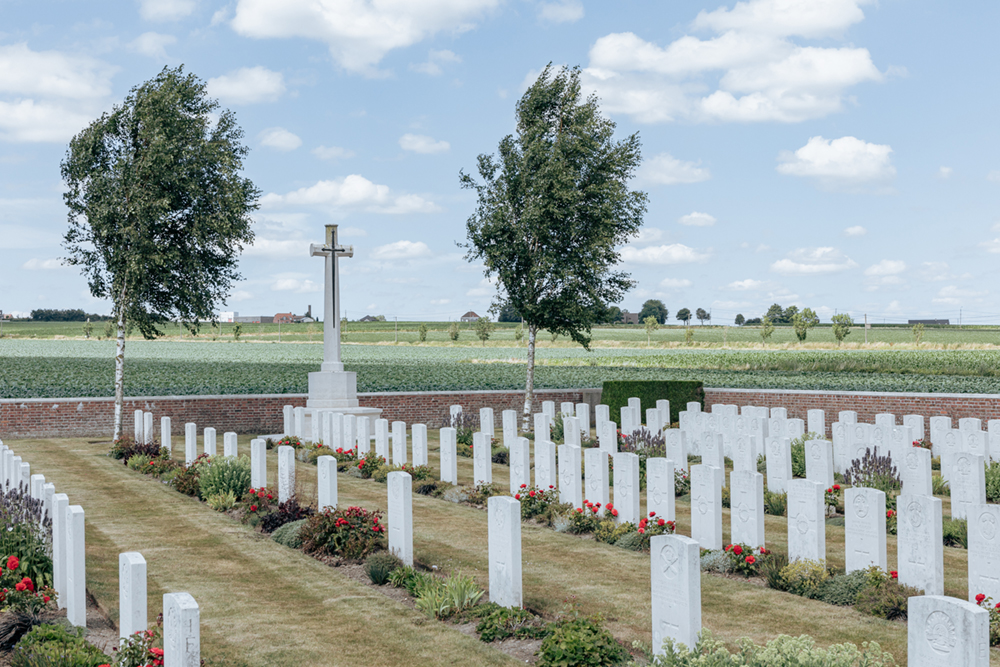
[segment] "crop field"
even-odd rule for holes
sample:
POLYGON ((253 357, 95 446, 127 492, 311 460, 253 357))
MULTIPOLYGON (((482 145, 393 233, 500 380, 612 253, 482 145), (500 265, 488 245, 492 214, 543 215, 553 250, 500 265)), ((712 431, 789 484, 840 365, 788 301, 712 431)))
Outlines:
MULTIPOLYGON (((711 387, 969 393, 1000 393, 1000 351, 985 349, 957 350, 845 350, 633 348, 584 350, 578 347, 542 347, 537 354, 536 388, 598 387, 607 379, 695 379, 711 387)), ((129 341, 126 348, 126 394, 132 396, 281 393, 307 393, 307 373, 318 369, 322 354, 322 344, 203 341, 129 341)), ((524 383, 526 349, 522 347, 347 344, 342 347, 346 369, 358 372, 358 390, 363 392, 486 389, 520 389, 524 383)), ((113 396, 113 341, 1 339, 0 344, 0 398, 113 396)))

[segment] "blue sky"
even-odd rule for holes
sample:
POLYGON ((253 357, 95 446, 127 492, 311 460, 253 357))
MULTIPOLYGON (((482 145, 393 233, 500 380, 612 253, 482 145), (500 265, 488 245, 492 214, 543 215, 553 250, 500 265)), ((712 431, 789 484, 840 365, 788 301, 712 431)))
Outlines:
POLYGON ((0 1, 0 310, 74 307, 108 313, 109 304, 92 299, 78 270, 59 265, 65 220, 58 166, 71 136, 164 66, 182 64, 207 82, 210 93, 235 112, 251 149, 245 171, 265 194, 254 225, 258 241, 241 258, 242 276, 225 308, 248 316, 321 307, 322 261, 308 257, 308 243, 322 241, 324 223, 337 222, 356 256, 342 261, 342 302, 351 320, 366 314, 444 320, 487 308, 495 290, 457 248, 475 199, 459 188, 458 174, 513 129, 515 101, 546 63, 577 65, 622 134, 640 132, 645 161, 633 185, 649 192, 649 209, 641 236, 622 249, 623 265, 639 283, 620 306, 636 311, 647 298, 661 298, 672 314, 683 307, 712 309, 714 323, 731 323, 735 314, 760 315, 772 303, 813 307, 825 321, 837 311, 878 321, 937 316, 972 323, 1000 323, 995 267, 1000 255, 1000 113, 995 27, 1000 24, 1000 3, 882 0, 751 0, 739 3, 551 0, 240 0, 228 3, 187 0, 88 3, 0 1))

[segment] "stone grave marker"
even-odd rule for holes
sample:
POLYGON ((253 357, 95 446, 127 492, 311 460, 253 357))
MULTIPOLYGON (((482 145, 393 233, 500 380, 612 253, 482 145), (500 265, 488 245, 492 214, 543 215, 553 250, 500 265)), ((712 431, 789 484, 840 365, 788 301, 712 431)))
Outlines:
POLYGON ((511 441, 509 453, 510 469, 510 492, 512 495, 521 492, 522 486, 527 487, 531 485, 531 478, 530 443, 528 439, 524 437, 511 441))
POLYGON ((283 503, 295 494, 295 451, 293 447, 289 446, 278 446, 278 497, 279 503, 283 503))
POLYGON ((618 446, 617 423, 608 420, 601 422, 598 428, 599 448, 611 455, 617 454, 618 446))
POLYGON ((772 437, 767 439, 767 450, 765 458, 767 477, 767 485, 769 490, 776 493, 787 493, 789 483, 793 477, 792 472, 790 441, 787 437, 772 437))
POLYGON ((203 442, 203 452, 210 457, 213 457, 217 455, 217 440, 216 429, 211 427, 207 427, 204 429, 203 442))
POLYGON ((637 454, 624 452, 614 454, 613 463, 614 507, 618 512, 617 519, 618 523, 630 522, 637 525, 641 517, 640 504, 640 475, 639 458, 637 454))
POLYGON ((958 421, 958 430, 965 432, 970 431, 978 431, 982 429, 982 424, 980 419, 976 418, 960 418, 958 421))
POLYGON ((255 489, 267 486, 266 459, 266 440, 258 438, 251 441, 251 487, 255 489))
POLYGON ((71 625, 78 627, 86 627, 86 557, 85 534, 85 514, 83 508, 78 505, 66 507, 65 530, 66 570, 65 591, 67 618, 71 625))
POLYGON ((454 427, 456 422, 463 414, 463 410, 461 405, 451 405, 449 408, 449 412, 450 422, 449 426, 454 427))
MULTIPOLYGON (((343 443, 341 446, 347 449, 357 448, 359 457, 362 457, 369 452, 371 448, 372 432, 372 422, 370 416, 361 416, 356 419, 357 440, 353 443, 343 443)), ((334 420, 332 426, 335 432, 343 433, 343 420, 341 419, 338 426, 337 417, 340 416, 335 414, 334 420)))
POLYGON ((335 456, 326 455, 317 457, 318 512, 322 512, 327 508, 336 509, 338 500, 337 460, 335 456))
POLYGON ((394 471, 389 473, 387 481, 388 493, 388 533, 389 551, 401 559, 405 565, 412 567, 413 563, 413 556, 412 493, 412 478, 410 474, 400 471, 394 471))
POLYGON ((407 444, 406 423, 401 421, 394 421, 392 424, 392 464, 395 466, 400 466, 407 463, 407 444))
POLYGON ((940 667, 947 665, 954 667, 990 667, 989 630, 990 616, 988 611, 970 602, 940 595, 927 595, 908 597, 907 630, 907 667, 940 667))
POLYGON ((722 505, 721 496, 723 469, 705 464, 691 465, 691 536, 704 549, 717 550, 722 548, 722 505))
POLYGON ((857 413, 854 411, 840 411, 838 414, 838 421, 847 424, 852 425, 857 423, 857 413))
POLYGON ((66 609, 67 588, 66 584, 68 568, 68 555, 66 547, 67 517, 69 504, 67 494, 56 493, 53 498, 52 545, 53 579, 53 587, 57 593, 57 605, 59 609, 66 609))
POLYGON ((144 422, 144 414, 142 410, 134 410, 134 440, 137 444, 143 442, 144 422))
MULTIPOLYGON (((608 452, 598 448, 591 448, 584 451, 585 487, 584 498, 594 504, 599 504, 597 515, 604 516, 606 506, 610 499, 609 482, 609 466, 610 458, 608 452)), ((647 472, 649 467, 647 459, 647 472)))
POLYGON ((581 446, 581 433, 578 420, 574 417, 570 416, 566 416, 563 418, 564 428, 564 444, 576 446, 581 446))
POLYGON ((120 639, 125 639, 137 632, 145 632, 148 628, 147 603, 147 564, 141 553, 135 552, 126 552, 119 555, 119 635, 120 639))
POLYGON ((932 476, 931 450, 920 447, 911 447, 906 452, 898 469, 902 482, 902 492, 909 495, 933 496, 932 476))
POLYGON ((161 433, 161 447, 165 447, 170 451, 172 451, 171 423, 171 419, 169 416, 165 416, 160 419, 161 433))
POLYGON ((812 409, 807 411, 808 431, 817 434, 822 438, 826 438, 825 414, 823 410, 819 409, 812 409))
POLYGON ((390 460, 389 445, 389 422, 385 419, 378 419, 375 423, 375 450, 376 456, 380 456, 388 461, 390 460))
POLYGON ((542 401, 542 412, 550 417, 550 421, 555 419, 556 414, 555 401, 542 401))
POLYGON ((788 556, 790 562, 803 559, 826 562, 825 539, 825 486, 821 483, 806 479, 794 479, 789 483, 788 500, 788 556))
POLYGON ((647 514, 655 512, 654 519, 663 519, 667 521, 675 521, 675 486, 674 465, 673 461, 667 458, 654 457, 647 459, 647 514))
POLYGON ((659 410, 655 408, 648 408, 646 411, 646 420, 647 430, 654 435, 660 432, 663 427, 661 420, 661 414, 659 410))
POLYGON ((602 404, 598 404, 595 408, 595 424, 600 434, 600 428, 601 424, 610 420, 610 409, 608 405, 602 404))
POLYGON ((226 432, 223 439, 224 449, 224 456, 229 457, 238 457, 238 434, 234 432, 226 432))
POLYGON ((518 608, 522 606, 521 519, 520 502, 510 497, 502 496, 493 496, 488 499, 489 596, 491 601, 502 607, 518 608))
POLYGON ((492 483, 492 455, 490 443, 488 437, 483 432, 475 432, 473 438, 474 484, 477 486, 481 484, 488 484, 492 483))
POLYGON ((925 421, 923 415, 904 415, 903 420, 903 425, 912 429, 914 439, 923 441, 925 436, 925 421))
POLYGON ((621 431, 624 436, 630 436, 637 428, 633 421, 633 410, 627 406, 623 406, 620 411, 621 423, 621 431))
POLYGON ((576 406, 576 417, 580 427, 581 439, 588 442, 591 438, 590 433, 591 429, 590 410, 589 404, 585 403, 578 403, 576 406))
POLYGON ((950 481, 951 493, 951 511, 952 519, 965 519, 969 517, 969 513, 973 506, 986 503, 985 476, 984 460, 982 456, 962 452, 951 456, 952 477, 950 481))
POLYGON ((897 499, 897 566, 899 583, 913 586, 923 591, 925 595, 942 595, 944 587, 942 526, 942 501, 938 498, 924 496, 901 494, 897 499))
POLYGON ((428 460, 427 428, 426 424, 415 424, 411 427, 412 441, 412 462, 415 467, 422 466, 427 466, 428 460))
POLYGON ((929 421, 930 439, 932 443, 934 456, 938 456, 942 453, 939 448, 944 445, 944 438, 946 434, 952 430, 952 421, 950 417, 944 416, 932 416, 929 421))
POLYGON ((35 474, 30 476, 30 497, 36 500, 44 500, 43 492, 43 488, 45 484, 45 477, 41 474, 35 474))
POLYGON ((702 439, 702 464, 706 465, 710 465, 721 470, 725 470, 723 446, 723 436, 720 434, 707 434, 702 439))
POLYGON ((189 465, 198 457, 197 448, 197 425, 193 422, 185 423, 185 465, 189 465))
POLYGON ((488 436, 488 438, 492 440, 495 436, 495 429, 494 410, 490 407, 484 407, 480 409, 480 430, 488 436))
POLYGON ((535 486, 539 489, 547 493, 555 489, 558 482, 556 475, 556 449, 554 444, 547 440, 536 440, 534 444, 535 448, 535 486))
POLYGON ((731 472, 731 542, 757 547, 765 547, 765 533, 763 503, 764 478, 762 474, 747 470, 731 472))
POLYGON ((305 441, 305 407, 300 406, 293 408, 293 435, 305 441))
POLYGON ((147 444, 152 443, 154 438, 153 431, 153 414, 150 412, 143 412, 143 443, 147 444))
POLYGON ((888 571, 886 544, 886 502, 885 493, 879 490, 862 487, 852 487, 845 491, 844 509, 845 513, 845 565, 848 573, 858 570, 862 570, 874 565, 885 571, 888 571))
POLYGON ((440 429, 440 465, 441 469, 440 476, 441 481, 450 483, 458 485, 457 470, 457 433, 455 428, 451 427, 445 427, 440 429))
POLYGON ((835 472, 844 473, 850 465, 849 445, 849 425, 841 422, 836 422, 831 425, 831 430, 832 444, 835 472))
POLYGON ((734 470, 756 472, 757 468, 757 459, 755 449, 751 443, 750 436, 742 435, 735 436, 732 459, 734 470))
POLYGON ((665 436, 666 458, 672 461, 677 468, 686 471, 688 468, 688 461, 687 457, 688 451, 687 438, 687 434, 683 431, 679 429, 667 429, 664 433, 665 436))
POLYGON ((347 448, 353 448, 357 442, 358 428, 358 419, 355 415, 347 414, 342 416, 342 447, 347 448))
POLYGON ((567 402, 565 401, 560 403, 560 412, 563 417, 575 416, 575 405, 571 402, 567 402))
POLYGON ((580 447, 575 445, 564 444, 558 446, 559 498, 561 502, 571 504, 573 508, 582 508, 583 495, 581 475, 582 457, 582 451, 580 447))
POLYGON ((650 538, 650 550, 653 654, 663 655, 663 642, 668 638, 693 650, 701 630, 701 599, 700 544, 695 540, 681 535, 658 535, 650 538))
POLYGON ((197 667, 201 664, 200 643, 200 611, 197 603, 191 595, 185 592, 164 594, 163 599, 164 635, 164 667, 197 667))
POLYGON ((832 443, 825 440, 809 440, 805 444, 807 479, 819 482, 823 485, 824 489, 833 487, 834 477, 832 443))
POLYGON ((547 414, 543 412, 541 413, 537 413, 533 416, 534 436, 536 442, 539 440, 549 440, 551 437, 551 417, 547 414))
POLYGON ((1000 505, 992 504, 981 504, 971 508, 968 523, 968 596, 970 601, 974 601, 977 594, 983 594, 993 599, 994 603, 1000 602, 1000 505))
POLYGON ((502 413, 503 445, 509 449, 517 440, 518 436, 517 419, 518 415, 516 410, 504 410, 502 413))

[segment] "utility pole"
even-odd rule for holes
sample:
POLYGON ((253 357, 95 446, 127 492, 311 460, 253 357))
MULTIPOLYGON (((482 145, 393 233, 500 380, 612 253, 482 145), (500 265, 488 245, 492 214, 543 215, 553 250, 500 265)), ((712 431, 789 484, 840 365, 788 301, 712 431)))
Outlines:
POLYGON ((867 315, 866 313, 864 317, 865 319, 865 344, 869 343, 868 342, 868 330, 869 326, 868 324, 867 315))

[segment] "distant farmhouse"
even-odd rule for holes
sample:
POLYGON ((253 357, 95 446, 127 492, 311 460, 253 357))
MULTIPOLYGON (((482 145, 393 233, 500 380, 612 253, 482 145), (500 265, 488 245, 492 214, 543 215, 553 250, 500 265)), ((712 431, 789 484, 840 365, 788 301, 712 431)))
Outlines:
POLYGON ((469 311, 460 318, 460 322, 475 322, 481 317, 473 311, 469 311))
POLYGON ((631 313, 626 310, 621 312, 622 322, 627 325, 632 324, 639 325, 639 313, 631 313))
POLYGON ((366 315, 358 320, 360 322, 374 322, 378 321, 378 318, 374 316, 370 315, 366 315))

